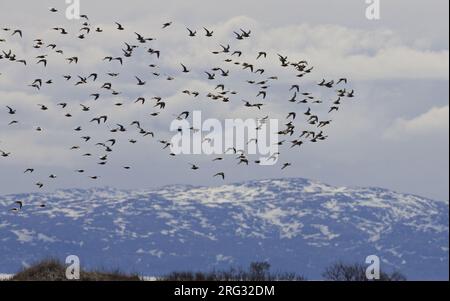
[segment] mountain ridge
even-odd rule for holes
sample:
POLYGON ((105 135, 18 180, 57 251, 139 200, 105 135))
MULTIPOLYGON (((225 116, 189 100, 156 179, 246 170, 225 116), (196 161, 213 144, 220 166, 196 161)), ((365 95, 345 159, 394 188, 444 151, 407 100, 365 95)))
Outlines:
POLYGON ((369 189, 392 192, 422 198, 434 202, 441 202, 446 204, 450 204, 450 200, 441 199, 437 199, 417 194, 399 191, 379 186, 364 186, 354 185, 346 186, 330 184, 319 180, 300 177, 282 177, 278 178, 266 178, 254 180, 241 181, 218 185, 209 185, 177 184, 171 184, 150 188, 116 188, 109 186, 102 186, 86 188, 66 188, 56 189, 52 191, 23 193, 16 193, 0 194, 0 198, 2 197, 23 195, 36 194, 36 195, 41 194, 43 195, 69 191, 84 191, 107 190, 129 192, 135 191, 144 192, 151 192, 163 189, 181 188, 188 189, 205 189, 219 187, 223 186, 242 185, 255 183, 269 181, 304 181, 320 183, 327 186, 334 187, 354 189, 369 189))
POLYGON ((149 275, 158 275, 176 270, 206 270, 236 266, 246 266, 253 261, 269 261, 275 269, 297 272, 313 279, 318 279, 323 268, 339 260, 364 262, 366 255, 380 255, 384 269, 402 271, 409 279, 448 279, 448 202, 430 199, 374 187, 337 187, 302 178, 283 178, 250 181, 211 187, 184 185, 169 185, 157 189, 127 190, 111 188, 64 189, 49 193, 8 195, 0 197, 0 252, 5 255, 0 261, 0 273, 14 273, 22 266, 47 256, 79 255, 85 264, 94 268, 101 265, 149 275), (24 207, 18 215, 8 211, 18 199, 24 202, 24 207), (45 208, 38 208, 43 203, 47 204, 45 208))

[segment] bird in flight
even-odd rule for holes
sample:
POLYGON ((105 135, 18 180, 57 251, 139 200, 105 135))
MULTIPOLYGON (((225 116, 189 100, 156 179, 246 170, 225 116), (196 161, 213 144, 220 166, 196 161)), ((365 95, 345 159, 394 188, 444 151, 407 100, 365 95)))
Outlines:
POLYGON ((114 23, 117 25, 117 30, 118 30, 122 31, 126 29, 122 26, 123 25, 117 22, 114 23))
POLYGON ((172 22, 166 22, 168 23, 164 23, 162 27, 164 29, 172 25, 172 22))
POLYGON ((12 115, 16 114, 16 110, 15 110, 8 106, 5 107, 8 109, 8 114, 12 115))
POLYGON ((15 204, 16 204, 20 207, 17 209, 22 210, 23 206, 23 202, 21 201, 16 201, 15 204))
POLYGON ((208 29, 204 27, 203 29, 205 30, 205 35, 208 37, 212 37, 214 32, 209 30, 210 29, 208 29))
POLYGON ((22 30, 17 29, 13 31, 12 36, 16 35, 16 34, 20 36, 21 39, 23 36, 22 30))
POLYGON ((137 85, 140 86, 142 86, 146 84, 147 83, 141 80, 141 79, 136 76, 135 77, 138 82, 137 85))
MULTIPOLYGON (((68 128, 64 135, 73 142, 63 148, 81 161, 75 160, 72 175, 94 180, 101 180, 97 169, 116 166, 122 170, 131 171, 132 161, 114 166, 112 153, 122 154, 125 147, 135 147, 149 143, 159 143, 172 161, 178 157, 171 149, 172 143, 165 132, 157 129, 166 118, 187 122, 193 110, 205 100, 219 112, 225 114, 243 110, 257 119, 256 132, 262 131, 275 114, 282 122, 282 127, 277 133, 280 139, 273 144, 279 147, 279 152, 272 154, 269 160, 277 160, 283 153, 300 151, 307 146, 328 139, 327 130, 334 125, 329 117, 343 111, 347 99, 356 98, 355 91, 349 87, 350 80, 346 77, 326 78, 312 85, 302 82, 317 71, 305 58, 295 58, 293 54, 273 53, 266 49, 249 48, 245 40, 253 38, 252 30, 237 27, 230 30, 228 40, 224 34, 219 39, 212 29, 201 27, 209 43, 206 47, 198 31, 186 26, 177 28, 172 21, 163 23, 158 32, 167 40, 179 30, 191 44, 197 44, 195 56, 202 58, 202 72, 197 72, 196 58, 192 56, 188 47, 180 46, 180 57, 176 57, 175 50, 162 44, 157 36, 149 37, 138 29, 131 31, 127 25, 111 20, 110 24, 121 38, 120 42, 109 41, 116 46, 106 48, 100 58, 95 51, 88 58, 83 50, 77 54, 75 45, 84 50, 93 49, 108 30, 92 26, 88 15, 81 15, 77 28, 71 26, 69 33, 64 24, 48 28, 55 34, 50 41, 36 35, 26 44, 29 32, 24 29, 2 28, 8 35, 0 37, 1 49, 0 60, 21 72, 36 79, 30 85, 24 84, 31 92, 44 99, 26 107, 12 102, 5 104, 7 110, 0 114, 7 116, 14 115, 15 120, 7 120, 8 131, 28 129, 43 137, 53 134, 44 122, 50 120, 52 113, 64 119, 58 124, 58 132, 68 128), (147 76, 142 69, 138 77, 134 71, 139 64, 151 69, 147 76), (17 53, 13 50, 19 42, 28 51, 17 53), (61 63, 65 65, 63 74, 54 71, 61 63), (273 57, 277 59, 276 67, 269 60, 273 57), (52 96, 52 89, 63 91, 52 96), (95 65, 104 62, 102 68, 95 65), (66 57, 60 54, 71 53, 66 57)), ((231 147, 221 156, 208 161, 219 169, 220 164, 231 164, 245 168, 254 164, 261 165, 261 160, 254 160, 246 151, 231 147)), ((34 184, 40 189, 47 186, 47 180, 57 183, 64 175, 49 175, 34 184)), ((10 153, 2 140, 0 157, 18 161, 12 147, 10 153)), ((41 177, 40 170, 32 168, 18 171, 29 177, 41 177)), ((201 131, 196 125, 183 129, 178 129, 179 133, 197 134, 201 131)), ((248 148, 258 144, 259 138, 247 137, 244 145, 248 148)), ((202 137, 201 142, 204 146, 215 144, 216 138, 202 137)), ((212 177, 226 180, 225 172, 218 172, 212 177)), ((281 171, 293 166, 293 162, 281 164, 281 171)), ((200 170, 199 164, 189 163, 190 169, 196 171, 200 170)), ((52 15, 61 13, 55 8, 47 8, 52 15)), ((135 157, 131 155, 123 157, 130 161, 135 157)), ((256 40, 250 45, 261 45, 256 40)), ((201 170, 208 168, 201 163, 201 170)))
POLYGON ((214 177, 221 177, 224 181, 225 179, 225 173, 224 172, 220 172, 216 174, 215 173, 214 177))
POLYGON ((185 65, 181 63, 182 69, 183 69, 182 72, 185 73, 189 73, 190 71, 190 69, 189 71, 185 65))
POLYGON ((192 170, 198 170, 199 168, 197 165, 193 164, 188 164, 190 165, 192 170))
POLYGON ((195 37, 197 33, 197 31, 192 30, 188 28, 187 29, 189 33, 190 38, 191 37, 195 37))

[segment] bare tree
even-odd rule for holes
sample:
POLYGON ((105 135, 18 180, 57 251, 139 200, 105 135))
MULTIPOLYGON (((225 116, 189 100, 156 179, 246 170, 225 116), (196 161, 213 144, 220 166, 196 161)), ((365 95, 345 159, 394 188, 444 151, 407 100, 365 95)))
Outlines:
MULTIPOLYGON (((327 268, 323 274, 324 279, 328 281, 369 281, 366 276, 366 266, 359 264, 346 264, 342 262, 338 262, 327 268)), ((379 281, 406 281, 406 277, 399 272, 396 271, 391 274, 388 274, 384 272, 380 272, 380 277, 379 281)))

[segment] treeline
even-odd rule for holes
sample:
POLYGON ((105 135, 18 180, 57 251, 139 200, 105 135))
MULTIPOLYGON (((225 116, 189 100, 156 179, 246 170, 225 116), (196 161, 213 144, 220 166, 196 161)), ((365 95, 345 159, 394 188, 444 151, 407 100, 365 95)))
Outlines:
MULTIPOLYGON (((309 280, 305 276, 294 273, 274 273, 270 271, 271 265, 266 262, 256 262, 251 264, 247 270, 233 268, 227 271, 197 272, 174 272, 158 279, 161 281, 305 281, 309 280)), ((325 269, 322 275, 324 281, 369 281, 366 275, 366 271, 367 267, 361 264, 347 264, 342 262, 338 262, 325 269)), ((399 272, 386 273, 381 270, 378 281, 405 281, 408 279, 399 272)))
MULTIPOLYGON (((209 272, 193 272, 189 271, 181 272, 173 272, 167 275, 155 278, 158 281, 306 281, 308 280, 305 276, 294 273, 277 273, 271 272, 271 265, 266 262, 254 262, 246 269, 238 269, 232 268, 228 270, 216 270, 209 272)), ((66 276, 66 265, 55 259, 47 259, 24 269, 8 280, 15 281, 67 281, 66 276)), ((368 281, 366 274, 366 267, 361 264, 347 264, 342 262, 338 262, 325 269, 322 275, 324 280, 329 281, 368 281)), ((129 274, 123 273, 118 270, 114 271, 88 271, 82 270, 80 273, 80 281, 142 281, 144 278, 137 274, 129 274)), ((381 272, 379 281, 407 281, 406 277, 398 272, 389 273, 381 272)))

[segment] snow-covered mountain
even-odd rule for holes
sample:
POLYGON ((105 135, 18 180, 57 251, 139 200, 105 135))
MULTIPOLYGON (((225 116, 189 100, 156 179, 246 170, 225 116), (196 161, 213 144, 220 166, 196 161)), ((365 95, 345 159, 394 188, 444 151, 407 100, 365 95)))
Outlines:
POLYGON ((78 255, 85 268, 119 268, 123 271, 140 273, 144 275, 158 275, 177 270, 206 270, 225 268, 232 266, 245 266, 254 261, 269 261, 275 271, 288 271, 300 273, 311 279, 320 279, 323 269, 338 260, 363 263, 367 255, 379 255, 385 270, 398 269, 410 279, 449 279, 449 202, 437 201, 378 188, 357 188, 335 187, 304 179, 280 179, 255 181, 217 187, 170 186, 155 190, 130 191, 113 189, 63 190, 45 194, 19 194, 0 197, 0 273, 13 273, 23 266, 46 257, 58 257, 63 259, 70 254, 78 255), (18 200, 23 201, 23 209, 17 213, 10 211, 18 200))

